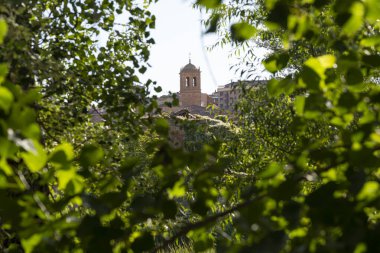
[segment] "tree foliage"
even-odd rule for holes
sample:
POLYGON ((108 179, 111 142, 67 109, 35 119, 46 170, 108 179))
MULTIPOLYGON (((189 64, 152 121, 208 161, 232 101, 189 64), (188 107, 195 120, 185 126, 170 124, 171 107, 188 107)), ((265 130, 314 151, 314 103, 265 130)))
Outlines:
POLYGON ((184 120, 188 137, 192 138, 184 148, 177 148, 169 141, 171 122, 163 116, 157 116, 157 103, 149 97, 148 87, 154 82, 140 83, 139 78, 146 71, 150 45, 154 42, 148 31, 154 27, 155 18, 147 9, 151 1, 77 1, 30 0, 1 2, 0 10, 0 252, 145 252, 166 251, 169 246, 189 243, 195 252, 211 249, 222 252, 378 252, 380 185, 379 144, 379 89, 377 84, 379 63, 379 2, 373 0, 327 1, 317 0, 197 1, 199 8, 205 8, 210 12, 209 32, 221 31, 223 22, 232 20, 224 34, 236 47, 254 39, 266 43, 273 52, 263 63, 269 71, 285 77, 270 80, 267 87, 245 90, 232 124, 207 119, 194 127, 194 122, 184 120), (115 15, 125 12, 129 17, 127 24, 115 24, 115 15), (102 31, 109 34, 105 45, 99 46, 96 38, 102 31), (94 114, 100 121, 93 123, 94 114))

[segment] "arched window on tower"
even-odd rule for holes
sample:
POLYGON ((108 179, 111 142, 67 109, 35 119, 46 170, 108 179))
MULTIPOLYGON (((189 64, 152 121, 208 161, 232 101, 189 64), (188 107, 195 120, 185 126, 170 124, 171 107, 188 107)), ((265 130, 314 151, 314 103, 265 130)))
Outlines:
POLYGON ((189 77, 186 77, 185 86, 188 87, 189 87, 189 77))
POLYGON ((193 87, 197 86, 196 79, 196 77, 193 77, 192 82, 193 87))

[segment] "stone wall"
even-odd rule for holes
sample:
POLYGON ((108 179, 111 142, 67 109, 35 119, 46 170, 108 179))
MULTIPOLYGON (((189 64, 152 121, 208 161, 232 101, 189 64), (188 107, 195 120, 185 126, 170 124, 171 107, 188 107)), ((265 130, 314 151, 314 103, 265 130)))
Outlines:
POLYGON ((180 95, 180 105, 182 106, 199 105, 200 107, 201 103, 201 93, 200 91, 198 92, 181 92, 180 95))

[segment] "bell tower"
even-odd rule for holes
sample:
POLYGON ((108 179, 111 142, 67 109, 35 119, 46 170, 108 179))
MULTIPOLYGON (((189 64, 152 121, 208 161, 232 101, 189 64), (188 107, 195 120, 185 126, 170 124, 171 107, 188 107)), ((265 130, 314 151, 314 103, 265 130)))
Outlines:
POLYGON ((189 57, 189 63, 183 67, 180 71, 180 105, 182 106, 197 105, 201 106, 201 73, 200 68, 196 68, 191 62, 191 60, 189 57))

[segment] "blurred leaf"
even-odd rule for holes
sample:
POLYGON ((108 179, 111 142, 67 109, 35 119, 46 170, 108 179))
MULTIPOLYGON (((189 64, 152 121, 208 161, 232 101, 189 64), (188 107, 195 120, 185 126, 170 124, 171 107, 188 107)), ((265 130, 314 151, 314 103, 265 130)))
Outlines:
POLYGON ((295 110, 297 115, 302 116, 304 111, 305 103, 305 97, 303 96, 298 96, 295 98, 294 107, 295 105, 295 110))
POLYGON ((159 86, 155 87, 154 86, 154 91, 158 93, 162 91, 162 88, 159 86))
POLYGON ((374 181, 368 181, 370 182, 366 182, 361 190, 358 194, 357 196, 358 200, 365 201, 370 201, 378 197, 379 197, 379 193, 380 187, 379 183, 374 181))
POLYGON ((231 33, 232 39, 238 41, 238 42, 242 42, 249 39, 255 35, 256 33, 256 29, 251 25, 245 22, 241 22, 243 23, 236 23, 232 25, 231 26, 231 33))
POLYGON ((270 96, 274 96, 274 97, 278 96, 282 94, 291 94, 293 91, 295 87, 295 84, 291 77, 286 77, 286 78, 279 80, 273 79, 268 82, 268 91, 270 96))
POLYGON ((71 180, 75 178, 76 174, 76 171, 74 167, 68 167, 70 168, 61 169, 55 172, 55 174, 58 180, 58 189, 61 190, 65 190, 67 185, 71 180))
POLYGON ((132 250, 135 252, 145 252, 153 248, 154 246, 154 240, 152 235, 148 233, 146 233, 141 236, 136 238, 133 242, 131 246, 132 250))
POLYGON ((288 53, 276 53, 265 59, 263 63, 265 67, 269 72, 274 73, 283 69, 287 66, 289 59, 290 58, 288 53))
POLYGON ((282 165, 278 163, 274 162, 273 162, 269 164, 269 166, 263 171, 259 173, 260 177, 264 179, 271 178, 277 175, 282 169, 282 165))
POLYGON ((346 76, 346 80, 347 84, 352 85, 361 83, 364 80, 363 75, 360 69, 356 68, 349 68, 351 69, 347 70, 346 76))
POLYGON ((363 23, 363 18, 365 13, 365 9, 363 4, 357 1, 355 1, 351 6, 350 10, 350 14, 351 16, 348 20, 344 25, 342 29, 342 33, 349 36, 352 36, 362 27, 363 23))
POLYGON ((374 36, 370 37, 364 38, 360 41, 360 45, 364 47, 375 47, 380 45, 380 36, 374 36))
POLYGON ((33 143, 35 148, 35 152, 22 152, 21 156, 31 172, 37 172, 41 170, 45 165, 47 161, 47 156, 43 148, 38 142, 34 141, 33 143))
POLYGON ((35 248, 40 242, 43 239, 41 234, 35 233, 37 234, 34 234, 30 237, 26 239, 21 239, 21 243, 25 251, 25 253, 32 253, 35 248))
POLYGON ((85 167, 96 165, 103 157, 104 155, 102 148, 94 144, 90 144, 85 146, 84 146, 80 154, 79 159, 80 164, 85 167))
POLYGON ((166 119, 162 118, 157 118, 155 121, 155 130, 156 130, 158 134, 166 136, 169 132, 169 123, 166 119))
POLYGON ((3 87, 0 86, 0 109, 1 109, 6 113, 8 113, 11 107, 12 103, 14 99, 13 95, 7 88, 3 87))
MULTIPOLYGON (((1 85, 4 81, 9 71, 8 66, 8 65, 4 63, 0 63, 0 83, 1 85)), ((1 95, 1 90, 0 93, 1 95)))
POLYGON ((222 2, 222 0, 197 0, 197 4, 198 4, 207 8, 212 9, 218 7, 222 2))
POLYGON ((49 160, 54 163, 60 164, 64 164, 69 162, 70 161, 74 158, 74 152, 73 148, 70 144, 66 143, 64 143, 57 146, 52 153, 49 160))
POLYGON ((366 6, 366 17, 369 22, 374 23, 378 21, 379 20, 380 6, 380 2, 377 0, 365 0, 364 2, 366 6))
POLYGON ((362 59, 363 63, 364 63, 370 67, 372 67, 376 68, 380 67, 380 55, 363 55, 362 59))
POLYGON ((8 31, 8 27, 6 21, 4 19, 0 18, 0 45, 2 44, 6 35, 8 31))
POLYGON ((181 197, 185 195, 186 191, 186 189, 184 185, 184 180, 182 179, 178 181, 177 181, 172 188, 167 190, 170 199, 181 197))
POLYGON ((215 15, 215 17, 214 15, 210 21, 210 23, 205 33, 207 34, 208 33, 212 33, 216 32, 217 26, 220 19, 220 15, 215 15))
POLYGON ((286 29, 287 27, 288 21, 288 17, 290 14, 288 5, 282 1, 277 1, 274 6, 275 7, 271 8, 267 17, 267 22, 268 20, 270 28, 277 28, 269 23, 276 24, 275 25, 286 29))
POLYGON ((307 66, 316 72, 320 77, 324 77, 324 74, 327 68, 333 68, 335 65, 336 60, 335 56, 331 55, 324 55, 319 57, 314 58, 310 58, 305 62, 305 66, 307 66))

